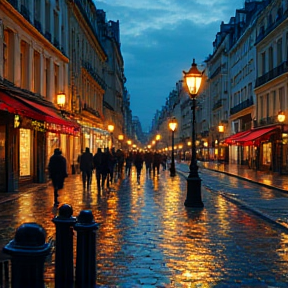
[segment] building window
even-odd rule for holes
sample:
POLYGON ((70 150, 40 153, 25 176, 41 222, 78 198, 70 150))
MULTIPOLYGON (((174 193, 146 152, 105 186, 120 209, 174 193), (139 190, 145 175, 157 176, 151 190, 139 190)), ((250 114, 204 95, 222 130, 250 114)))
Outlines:
POLYGON ((4 32, 3 51, 3 77, 9 81, 12 82, 14 82, 14 68, 13 70, 14 60, 13 54, 14 48, 14 36, 13 32, 7 29, 5 29, 4 32))
POLYGON ((286 107, 283 105, 285 105, 284 101, 285 103, 284 94, 284 89, 282 86, 279 90, 279 99, 280 109, 283 109, 280 107, 286 107))
POLYGON ((50 78, 50 59, 48 58, 47 57, 45 62, 44 79, 44 88, 45 96, 47 97, 49 96, 50 78))
POLYGON ((273 47, 269 47, 269 70, 270 72, 273 68, 273 47))
MULTIPOLYGON (((58 96, 56 95, 60 92, 59 87, 59 67, 56 63, 54 66, 54 97, 56 97, 58 96)), ((55 98, 54 101, 56 104, 57 99, 55 98)))
POLYGON ((270 165, 271 163, 271 158, 272 154, 271 149, 271 142, 267 143, 264 143, 263 146, 263 162, 262 160, 263 165, 270 165))
POLYGON ((41 73, 40 68, 41 70, 40 63, 40 53, 36 51, 34 51, 34 92, 40 94, 41 94, 41 84, 40 77, 41 73))
POLYGON ((265 62, 266 64, 265 60, 266 61, 265 53, 264 51, 261 55, 261 74, 260 76, 264 75, 266 72, 266 67, 265 62))
POLYGON ((279 66, 282 62, 282 38, 278 40, 277 43, 277 66, 279 66))
POLYGON ((28 78, 29 72, 28 74, 29 64, 29 58, 28 60, 29 54, 29 46, 25 41, 21 41, 20 56, 20 82, 21 88, 26 89, 28 89, 28 78))
POLYGON ((20 147, 19 157, 20 167, 20 176, 30 176, 31 174, 31 159, 32 155, 31 150, 31 142, 32 144, 31 137, 31 131, 32 130, 20 128, 22 129, 19 129, 20 135, 19 141, 20 147))

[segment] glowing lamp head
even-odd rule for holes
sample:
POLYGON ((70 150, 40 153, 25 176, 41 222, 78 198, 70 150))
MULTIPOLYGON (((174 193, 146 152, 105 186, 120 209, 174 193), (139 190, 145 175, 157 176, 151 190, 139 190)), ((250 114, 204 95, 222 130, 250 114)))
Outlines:
POLYGON ((185 82, 189 92, 191 98, 195 98, 197 96, 199 89, 201 85, 202 77, 202 72, 199 71, 195 62, 195 59, 193 59, 193 62, 191 67, 189 71, 187 72, 183 71, 184 77, 185 82))
POLYGON ((285 113, 283 111, 279 111, 278 115, 277 116, 279 122, 282 123, 285 121, 285 113))
POLYGON ((108 130, 111 134, 114 130, 114 125, 110 124, 108 126, 108 130))
POLYGON ((174 132, 176 130, 177 126, 177 122, 175 118, 172 118, 170 122, 169 123, 169 129, 174 132))
POLYGON ((62 107, 65 105, 66 99, 66 95, 63 93, 59 93, 57 96, 57 104, 62 107))

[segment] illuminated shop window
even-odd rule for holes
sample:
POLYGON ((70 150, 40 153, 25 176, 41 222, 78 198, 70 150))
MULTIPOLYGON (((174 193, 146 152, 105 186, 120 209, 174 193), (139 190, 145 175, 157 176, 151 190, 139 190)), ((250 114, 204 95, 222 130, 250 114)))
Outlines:
POLYGON ((20 176, 30 176, 31 174, 31 130, 21 128, 20 130, 19 128, 20 134, 20 176))

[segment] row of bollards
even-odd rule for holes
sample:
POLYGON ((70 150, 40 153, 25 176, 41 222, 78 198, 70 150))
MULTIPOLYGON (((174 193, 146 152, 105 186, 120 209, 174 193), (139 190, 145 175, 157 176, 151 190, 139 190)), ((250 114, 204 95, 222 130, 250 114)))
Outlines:
MULTIPOLYGON (((74 282, 73 245, 73 236, 74 230, 77 231, 76 271, 75 282, 76 288, 94 288, 96 283, 96 232, 98 225, 94 220, 94 216, 90 210, 82 210, 79 214, 77 218, 72 216, 73 210, 70 205, 64 204, 59 209, 58 215, 52 219, 56 226, 55 257, 55 288, 74 288, 74 282)), ((44 263, 46 258, 51 252, 51 244, 46 242, 46 231, 42 226, 36 223, 23 223, 16 231, 15 238, 8 243, 3 249, 4 253, 11 255, 11 280, 12 288, 44 288, 44 263)))

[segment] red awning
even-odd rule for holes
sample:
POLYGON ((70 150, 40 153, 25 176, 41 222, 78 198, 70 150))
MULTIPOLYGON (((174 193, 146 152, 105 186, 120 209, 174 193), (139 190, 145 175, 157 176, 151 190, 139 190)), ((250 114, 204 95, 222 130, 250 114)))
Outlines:
POLYGON ((245 146, 256 145, 260 143, 260 141, 268 140, 271 134, 270 132, 280 127, 274 126, 273 127, 269 127, 258 129, 253 129, 249 131, 251 132, 247 134, 234 140, 238 143, 237 144, 245 146))
POLYGON ((45 119, 44 115, 38 112, 24 104, 19 101, 13 97, 7 94, 0 91, 0 110, 6 111, 13 114, 18 114, 18 115, 27 117, 40 121, 44 121, 45 119))
POLYGON ((75 122, 62 118, 58 113, 51 108, 29 100, 23 98, 18 96, 13 97, 5 93, 0 91, 0 110, 6 111, 10 113, 15 114, 39 121, 45 122, 46 130, 49 131, 58 131, 62 133, 70 134, 74 134, 75 132, 79 130, 80 126, 75 122))
POLYGON ((231 145, 234 144, 236 144, 235 140, 248 134, 248 132, 249 134, 251 130, 246 130, 248 131, 242 131, 232 135, 223 140, 223 143, 231 145))
POLYGON ((78 124, 71 121, 63 118, 55 111, 51 108, 29 100, 21 98, 20 100, 26 103, 43 114, 45 118, 45 121, 49 123, 49 122, 60 125, 76 127, 79 128, 79 126, 78 124))

